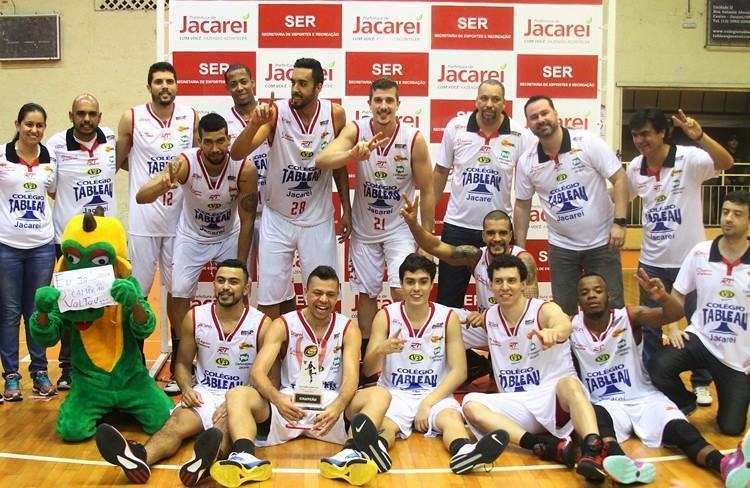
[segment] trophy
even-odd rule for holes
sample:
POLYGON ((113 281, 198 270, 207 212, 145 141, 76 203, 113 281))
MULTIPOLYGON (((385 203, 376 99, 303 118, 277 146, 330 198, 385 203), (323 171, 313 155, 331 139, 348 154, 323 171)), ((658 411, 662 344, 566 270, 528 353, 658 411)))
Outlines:
MULTIPOLYGON (((323 403, 323 389, 320 374, 318 357, 319 349, 317 345, 309 345, 304 348, 301 366, 295 386, 293 400, 296 406, 308 412, 321 412, 324 410, 323 403)), ((311 418, 309 416, 295 424, 287 424, 287 427, 308 430, 312 429, 312 424, 305 422, 311 418)))

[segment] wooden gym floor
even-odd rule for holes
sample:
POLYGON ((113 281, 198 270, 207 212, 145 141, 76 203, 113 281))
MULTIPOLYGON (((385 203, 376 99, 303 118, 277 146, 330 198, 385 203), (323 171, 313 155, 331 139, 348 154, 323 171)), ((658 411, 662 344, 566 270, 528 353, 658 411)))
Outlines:
MULTIPOLYGON (((0 405, 0 487, 49 487, 116 486, 128 484, 128 480, 119 469, 104 462, 99 455, 93 440, 74 444, 62 442, 56 432, 57 411, 65 392, 50 400, 33 398, 27 370, 28 360, 27 356, 22 364, 24 401, 0 405)), ((377 476, 368 486, 387 487, 487 487, 494 486, 553 487, 612 486, 609 481, 602 484, 588 483, 565 467, 540 461, 519 448, 511 446, 498 460, 491 472, 477 471, 469 475, 458 476, 451 474, 448 468, 448 456, 439 439, 427 439, 420 435, 414 435, 406 441, 399 441, 391 451, 393 469, 387 474, 377 476)), ((317 474, 318 459, 339 451, 339 446, 302 438, 281 446, 259 449, 257 455, 272 462, 275 474, 261 486, 294 486, 302 488, 322 486, 347 486, 342 482, 325 480, 317 474)), ((675 450, 646 448, 637 440, 630 440, 623 445, 628 455, 654 462, 657 469, 656 487, 668 487, 674 479, 690 487, 723 487, 719 477, 704 469, 696 467, 675 450)), ((729 451, 736 447, 739 439, 720 434, 715 423, 716 405, 715 401, 713 406, 701 408, 689 418, 717 449, 729 451)), ((176 469, 191 456, 191 443, 186 443, 175 456, 153 467, 149 484, 153 486, 181 486, 176 469)), ((634 270, 625 268, 624 273, 627 303, 637 303, 637 285, 632 277, 634 270)), ((118 424, 129 438, 143 442, 148 438, 134 421, 118 424)), ((50 376, 54 383, 58 377, 57 348, 47 350, 50 360, 50 376)), ((159 349, 158 330, 146 344, 147 357, 156 358, 159 349)), ((199 486, 217 486, 210 480, 199 486)), ((26 355, 25 343, 21 343, 22 357, 26 355)))

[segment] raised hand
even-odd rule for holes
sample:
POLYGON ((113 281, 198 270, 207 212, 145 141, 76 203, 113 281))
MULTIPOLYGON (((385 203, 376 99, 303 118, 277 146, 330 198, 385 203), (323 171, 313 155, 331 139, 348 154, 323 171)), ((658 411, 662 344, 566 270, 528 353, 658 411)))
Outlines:
POLYGON ((545 350, 556 345, 562 338, 561 334, 555 330, 551 328, 544 328, 540 330, 533 330, 528 333, 527 338, 530 339, 534 336, 538 337, 542 343, 542 346, 545 350))
POLYGON ((695 141, 697 141, 701 139, 703 135, 703 130, 699 123, 693 118, 689 117, 679 108, 676 116, 672 116, 672 121, 675 127, 680 127, 687 137, 695 141))
POLYGON ((484 323, 483 315, 476 311, 471 311, 460 323, 464 324, 469 327, 483 327, 484 323))
POLYGON ((274 107, 275 95, 272 90, 268 104, 259 104, 255 109, 252 115, 251 121, 259 126, 265 124, 269 122, 273 119, 275 112, 275 105, 274 107))
POLYGON ((395 335, 385 340, 380 346, 380 352, 384 354, 388 354, 399 353, 403 350, 406 340, 400 338, 401 329, 399 329, 395 335))
POLYGON ((401 207, 399 212, 401 216, 404 220, 410 226, 414 225, 418 225, 417 215, 418 215, 419 196, 416 195, 413 202, 411 201, 406 193, 402 193, 402 198, 404 199, 405 205, 401 207))
POLYGON ((163 191, 165 192, 169 190, 176 189, 179 183, 177 174, 179 167, 179 160, 175 159, 167 163, 167 171, 163 171, 161 174, 160 184, 163 191))
POLYGON ((662 281, 658 277, 650 278, 647 273, 643 268, 639 268, 638 273, 634 275, 636 278, 641 288, 648 293, 651 299, 655 301, 661 301, 667 294, 667 292, 662 281))
POLYGON ((371 152, 375 149, 383 146, 388 142, 389 138, 383 136, 382 132, 377 132, 373 137, 366 141, 361 141, 354 145, 350 151, 350 158, 359 161, 369 159, 371 152))

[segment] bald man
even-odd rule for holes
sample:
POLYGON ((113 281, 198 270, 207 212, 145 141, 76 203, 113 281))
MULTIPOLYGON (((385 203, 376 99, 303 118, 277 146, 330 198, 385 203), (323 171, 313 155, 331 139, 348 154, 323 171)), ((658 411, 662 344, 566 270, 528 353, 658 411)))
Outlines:
MULTIPOLYGON (((115 157, 115 135, 111 129, 99 126, 102 116, 97 99, 91 94, 82 94, 74 98, 69 116, 72 127, 54 135, 47 141, 47 147, 55 152, 59 161, 53 215, 57 256, 60 257, 60 237, 67 222, 72 216, 85 212, 93 212, 97 206, 101 206, 107 216, 114 216, 116 212, 115 187, 114 182, 117 169, 115 157)), ((71 384, 70 369, 70 337, 64 334, 61 340, 61 349, 59 359, 62 374, 57 383, 58 390, 69 389, 71 384)))

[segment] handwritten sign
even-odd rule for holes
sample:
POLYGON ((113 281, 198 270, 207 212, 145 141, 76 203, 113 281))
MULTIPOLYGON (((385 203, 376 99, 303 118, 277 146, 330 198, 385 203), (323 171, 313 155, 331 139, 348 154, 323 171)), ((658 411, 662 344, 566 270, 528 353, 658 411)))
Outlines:
POLYGON ((81 310, 91 308, 99 308, 109 305, 115 305, 114 301, 110 294, 110 290, 115 279, 113 266, 108 266, 89 268, 55 273, 53 277, 53 285, 61 292, 58 301, 58 305, 61 312, 72 310, 81 310))

